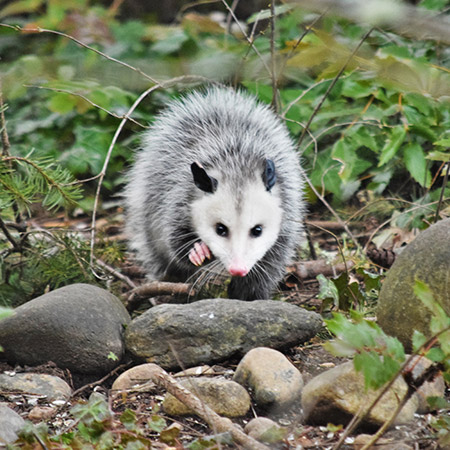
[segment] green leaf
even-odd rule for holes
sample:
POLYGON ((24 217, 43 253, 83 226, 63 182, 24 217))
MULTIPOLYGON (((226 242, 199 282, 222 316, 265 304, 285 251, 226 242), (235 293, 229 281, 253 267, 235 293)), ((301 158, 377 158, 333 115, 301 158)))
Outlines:
POLYGON ((412 347, 414 352, 416 352, 427 342, 427 338, 424 334, 417 330, 414 330, 412 337, 412 347))
POLYGON ((341 93, 345 96, 356 99, 368 97, 373 93, 376 88, 373 84, 365 82, 357 81, 351 78, 343 79, 343 84, 341 93))
POLYGON ((380 159, 378 165, 379 168, 384 165, 392 159, 396 154, 403 142, 405 138, 406 134, 406 128, 402 125, 397 126, 391 131, 390 136, 387 140, 381 152, 380 159))
POLYGON ((410 143, 405 147, 404 152, 404 158, 405 164, 412 177, 423 187, 429 187, 431 183, 431 174, 427 167, 427 161, 423 150, 421 146, 417 143, 410 143))
POLYGON ((443 138, 445 139, 441 139, 433 143, 436 146, 450 147, 450 138, 443 138))
POLYGON ((431 151, 431 152, 427 154, 426 158, 430 160, 432 160, 444 162, 449 162, 450 160, 450 153, 446 153, 437 151, 431 151))
POLYGON ((183 45, 190 39, 188 35, 182 30, 176 30, 166 38, 158 41, 152 45, 151 49, 156 52, 163 55, 168 55, 180 51, 183 45))
POLYGON ((135 431, 137 428, 136 417, 136 413, 130 409, 126 409, 121 415, 120 418, 120 422, 124 425, 127 430, 131 431, 135 431))
MULTIPOLYGON (((271 10, 269 9, 265 9, 253 14, 247 19, 247 23, 251 24, 258 20, 258 21, 268 19, 272 16, 271 10)), ((285 5, 281 5, 275 6, 274 16, 278 16, 287 12, 293 9, 295 5, 291 5, 287 4, 285 5)))
POLYGON ((149 428, 154 431, 159 433, 167 427, 167 423, 165 419, 157 415, 154 415, 149 419, 148 424, 149 428))
POLYGON ((426 357, 430 360, 434 362, 442 362, 445 360, 446 356, 442 349, 438 347, 433 347, 435 348, 431 348, 426 354, 426 357))
POLYGON ((77 98, 72 95, 64 93, 54 93, 50 99, 48 104, 48 108, 53 112, 61 114, 66 114, 74 110, 77 104, 77 98))
POLYGON ((79 419, 83 424, 91 425, 95 422, 100 422, 107 418, 111 416, 107 400, 101 393, 93 392, 90 396, 87 404, 78 404, 74 406, 71 410, 72 415, 77 419, 79 419))
POLYGON ((14 310, 10 308, 0 307, 0 320, 4 319, 13 315, 14 314, 14 310))
POLYGON ((339 295, 335 284, 331 280, 327 279, 324 275, 321 274, 316 277, 319 283, 319 289, 318 298, 323 300, 328 299, 332 300, 334 306, 339 306, 339 295))
POLYGON ((419 6, 430 10, 440 11, 441 10, 448 6, 448 0, 421 0, 419 4, 419 6))

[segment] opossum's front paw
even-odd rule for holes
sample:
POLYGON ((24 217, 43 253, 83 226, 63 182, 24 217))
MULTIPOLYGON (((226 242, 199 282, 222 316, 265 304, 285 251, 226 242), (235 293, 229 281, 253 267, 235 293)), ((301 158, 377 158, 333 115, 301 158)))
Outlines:
POLYGON ((206 259, 211 259, 211 253, 208 247, 205 243, 200 241, 195 243, 193 248, 190 251, 188 257, 189 255, 189 260, 196 266, 201 266, 205 260, 206 259))

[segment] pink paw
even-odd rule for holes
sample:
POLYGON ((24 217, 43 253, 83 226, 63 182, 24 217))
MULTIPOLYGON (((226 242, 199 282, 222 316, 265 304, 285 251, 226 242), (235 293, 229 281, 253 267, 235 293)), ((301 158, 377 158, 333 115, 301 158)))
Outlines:
POLYGON ((193 248, 190 250, 189 255, 189 260, 196 266, 201 266, 205 260, 206 259, 211 259, 211 254, 209 249, 207 245, 204 243, 200 241, 200 242, 195 243, 193 248))

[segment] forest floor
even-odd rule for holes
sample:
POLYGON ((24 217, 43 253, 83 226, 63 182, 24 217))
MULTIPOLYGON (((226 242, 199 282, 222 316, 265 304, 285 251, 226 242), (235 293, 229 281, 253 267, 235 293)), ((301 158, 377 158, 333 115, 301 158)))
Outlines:
MULTIPOLYGON (((37 367, 13 367, 4 362, 0 362, 0 373, 9 372, 23 372, 44 373, 58 376, 66 381, 74 391, 73 397, 66 403, 57 407, 48 418, 42 418, 29 412, 49 405, 42 399, 30 401, 30 396, 17 393, 12 394, 0 392, 0 402, 5 402, 25 419, 31 419, 33 423, 45 422, 51 435, 69 431, 76 426, 69 411, 74 405, 85 402, 93 391, 105 394, 111 410, 118 416, 127 409, 135 412, 137 424, 145 424, 155 412, 169 424, 175 423, 180 431, 176 445, 169 448, 185 448, 191 441, 215 434, 205 422, 194 416, 182 417, 168 417, 160 408, 164 392, 147 392, 116 396, 112 396, 110 389, 115 377, 133 365, 131 359, 101 379, 78 375, 66 369, 62 370, 51 363, 37 367)), ((343 431, 343 427, 332 425, 325 427, 305 424, 299 403, 295 405, 289 410, 269 416, 289 431, 287 439, 271 448, 287 449, 292 448, 317 449, 332 449, 336 444, 343 431)), ((432 414, 416 415, 413 423, 396 427, 387 432, 378 443, 386 446, 375 447, 387 450, 408 449, 438 449, 435 432, 430 425, 432 414)), ((306 383, 316 375, 345 361, 342 357, 338 359, 323 349, 322 344, 329 336, 318 336, 303 346, 290 349, 285 354, 289 359, 301 372, 306 383)), ((319 286, 317 280, 306 280, 295 285, 289 277, 284 285, 290 289, 287 301, 321 312, 321 302, 317 297, 319 286)), ((227 361, 218 366, 213 366, 214 371, 219 374, 230 374, 235 368, 238 361, 227 361)), ((246 417, 234 421, 243 426, 255 416, 268 416, 268 412, 259 410, 255 405, 246 417)), ((359 449, 358 439, 364 444, 364 439, 357 434, 349 437, 341 448, 348 449, 359 449)), ((167 448, 159 439, 159 433, 151 431, 147 438, 152 439, 153 448, 167 448)), ((329 239, 321 241, 320 246, 333 250, 334 244, 329 239)), ((113 234, 120 235, 120 227, 113 234)), ((129 288, 123 286, 124 292, 129 288)), ((226 444, 220 448, 228 448, 226 444)), ((318 234, 316 238, 323 239, 318 234)))

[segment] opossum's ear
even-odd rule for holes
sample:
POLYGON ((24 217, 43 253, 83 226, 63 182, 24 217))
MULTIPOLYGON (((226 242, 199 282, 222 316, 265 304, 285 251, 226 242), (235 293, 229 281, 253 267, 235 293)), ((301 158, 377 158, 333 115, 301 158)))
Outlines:
POLYGON ((275 165, 273 161, 269 159, 266 159, 265 162, 264 171, 262 177, 267 190, 268 191, 272 190, 271 189, 274 185, 276 181, 276 178, 275 165))
POLYGON ((216 190, 218 182, 216 179, 208 175, 204 168, 199 165, 199 164, 195 162, 191 164, 191 169, 193 176, 195 185, 204 192, 208 193, 212 193, 216 190))

